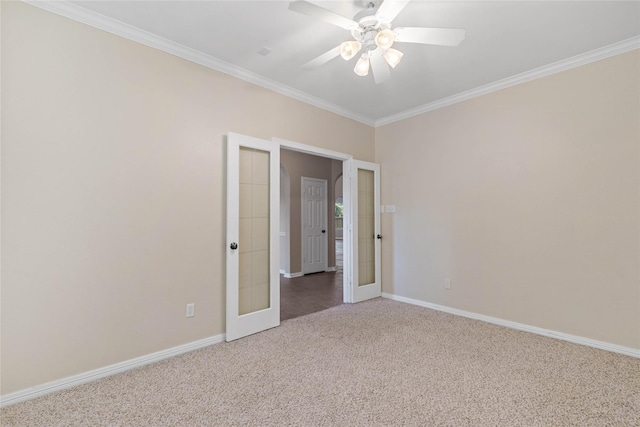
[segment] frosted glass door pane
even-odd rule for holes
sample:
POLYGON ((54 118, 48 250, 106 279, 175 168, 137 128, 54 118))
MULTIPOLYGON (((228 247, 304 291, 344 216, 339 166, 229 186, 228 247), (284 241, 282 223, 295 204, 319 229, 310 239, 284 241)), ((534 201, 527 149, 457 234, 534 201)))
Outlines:
POLYGON ((358 286, 370 284, 375 282, 375 210, 374 203, 375 199, 374 194, 375 189, 374 184, 374 172, 369 170, 358 169, 358 265, 358 286))
POLYGON ((270 184, 269 180, 270 172, 269 168, 270 152, 240 147, 239 160, 239 177, 240 181, 239 190, 239 210, 240 214, 239 223, 239 314, 242 315, 269 308, 270 304, 269 297, 270 293, 269 274, 270 257, 269 248, 269 196, 270 184))

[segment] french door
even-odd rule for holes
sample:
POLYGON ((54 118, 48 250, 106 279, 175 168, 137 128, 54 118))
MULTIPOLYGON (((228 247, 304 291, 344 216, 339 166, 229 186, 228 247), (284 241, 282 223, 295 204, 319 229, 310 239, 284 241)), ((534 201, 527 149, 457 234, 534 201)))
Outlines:
POLYGON ((227 193, 226 306, 226 340, 230 341, 280 325, 279 249, 279 202, 280 148, 278 143, 229 132, 227 140, 227 193))
POLYGON ((380 165, 373 163, 355 160, 347 155, 287 141, 275 139, 271 141, 233 133, 229 133, 227 139, 227 220, 226 251, 226 340, 230 341, 280 325, 279 245, 280 147, 336 159, 343 162, 345 219, 344 254, 344 302, 354 303, 381 296, 380 241, 380 165))
POLYGON ((354 160, 350 160, 350 224, 351 243, 348 255, 352 261, 349 274, 351 278, 349 286, 349 301, 354 303, 381 296, 381 248, 380 215, 380 164, 354 160))

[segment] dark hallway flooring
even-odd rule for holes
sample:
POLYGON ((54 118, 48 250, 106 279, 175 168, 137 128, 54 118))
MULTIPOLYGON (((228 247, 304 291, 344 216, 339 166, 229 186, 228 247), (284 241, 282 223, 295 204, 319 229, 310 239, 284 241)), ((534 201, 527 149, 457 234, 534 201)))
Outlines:
POLYGON ((281 276, 280 281, 280 317, 281 321, 301 316, 334 307, 343 303, 343 240, 336 240, 336 272, 327 272, 311 274, 300 277, 288 279, 281 276))

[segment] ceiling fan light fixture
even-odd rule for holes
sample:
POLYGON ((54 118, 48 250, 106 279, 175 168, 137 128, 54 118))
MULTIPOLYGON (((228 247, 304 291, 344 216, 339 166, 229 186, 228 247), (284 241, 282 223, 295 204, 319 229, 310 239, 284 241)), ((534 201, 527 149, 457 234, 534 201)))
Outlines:
POLYGON ((390 48, 385 51, 383 55, 387 63, 393 68, 395 68, 401 60, 403 56, 403 53, 395 49, 390 48))
POLYGON ((361 48, 361 43, 355 40, 344 42, 340 45, 340 53, 341 57, 345 60, 349 60, 355 56, 359 52, 361 48))
POLYGON ((367 76, 370 70, 377 85, 386 81, 391 77, 390 68, 396 68, 403 58, 403 53, 391 48, 395 42, 426 44, 445 46, 458 46, 465 38, 466 30, 461 28, 399 27, 394 26, 393 21, 411 0, 359 0, 354 3, 368 3, 367 8, 359 12, 351 19, 324 7, 312 3, 313 0, 290 0, 289 9, 350 31, 352 40, 343 42, 301 66, 307 70, 322 65, 340 56, 347 61, 358 56, 353 72, 360 76, 367 76))
POLYGON ((366 53, 362 54, 360 58, 356 64, 354 71, 357 75, 363 77, 368 75, 370 64, 368 55, 366 53))
POLYGON ((389 49, 393 45, 395 38, 394 32, 387 28, 382 30, 377 33, 375 37, 375 41, 376 45, 383 49, 389 49))

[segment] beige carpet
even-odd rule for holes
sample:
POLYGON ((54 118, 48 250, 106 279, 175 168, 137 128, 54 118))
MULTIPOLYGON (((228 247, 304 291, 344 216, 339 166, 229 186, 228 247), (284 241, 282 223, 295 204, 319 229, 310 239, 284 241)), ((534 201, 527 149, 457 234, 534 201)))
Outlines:
POLYGON ((429 426, 640 426, 640 360, 388 300, 379 299, 365 303, 342 306, 283 322, 282 326, 232 343, 219 344, 149 366, 0 410, 2 426, 330 426, 373 426, 384 425, 429 426))

